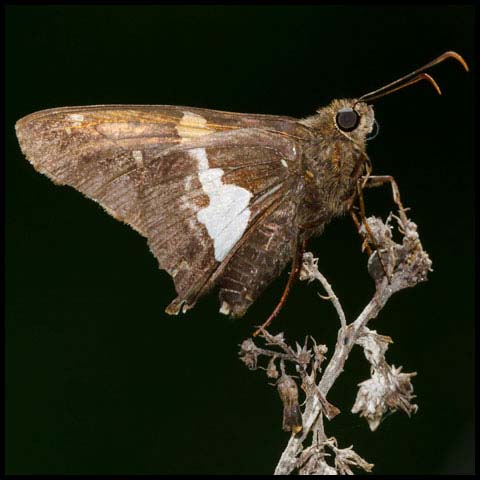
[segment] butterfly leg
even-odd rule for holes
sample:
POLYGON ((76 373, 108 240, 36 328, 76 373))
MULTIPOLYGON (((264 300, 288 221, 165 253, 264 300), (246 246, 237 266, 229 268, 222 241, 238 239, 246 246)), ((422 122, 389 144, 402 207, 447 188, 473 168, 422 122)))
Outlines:
MULTIPOLYGON (((348 210, 359 234, 363 223, 365 227, 367 234, 372 244, 376 247, 375 239, 366 219, 365 209, 365 205, 363 197, 363 189, 371 176, 372 168, 370 160, 368 156, 364 154, 365 161, 363 164, 366 174, 358 178, 356 188, 353 194, 346 200, 349 205, 348 210), (358 217, 354 210, 360 210, 360 220, 358 217), (359 203, 358 207, 354 204, 357 199, 359 203)), ((369 256, 371 256, 373 252, 370 247, 368 238, 364 237, 361 249, 362 251, 366 251, 369 256)))
POLYGON ((306 238, 301 238, 301 234, 299 233, 296 238, 294 248, 295 253, 293 258, 292 265, 288 280, 281 297, 276 307, 267 319, 253 334, 253 336, 257 336, 264 329, 271 324, 275 317, 278 315, 285 303, 292 286, 298 277, 300 271, 301 263, 306 246, 306 238))
MULTIPOLYGON (((350 208, 350 214, 353 221, 354 222, 358 232, 360 232, 361 227, 363 223, 359 220, 357 215, 352 208, 351 210, 350 208)), ((368 256, 371 256, 373 252, 369 244, 367 239, 365 238, 363 243, 362 246, 362 252, 367 251, 368 256)))
MULTIPOLYGON (((377 251, 378 251, 378 247, 366 220, 364 199, 363 198, 363 188, 372 188, 382 186, 389 182, 391 186, 393 199, 398 208, 401 222, 405 225, 408 221, 407 217, 405 213, 408 209, 404 208, 400 198, 400 192, 397 184, 392 175, 370 175, 368 170, 367 175, 360 177, 358 184, 358 191, 359 205, 363 223, 365 226, 366 231, 377 251)), ((359 229, 361 225, 351 208, 351 216, 359 229)), ((391 276, 388 275, 380 255, 380 253, 378 256, 383 269, 389 278, 391 276)), ((371 250, 368 246, 369 253, 371 256, 371 250)))
MULTIPOLYGON (((363 194, 363 189, 367 186, 370 179, 372 178, 367 171, 367 175, 360 178, 357 183, 357 194, 360 212, 361 222, 357 218, 355 213, 351 207, 350 211, 352 218, 357 227, 358 231, 360 231, 361 225, 364 225, 366 233, 362 247, 362 251, 366 250, 368 255, 371 256, 373 252, 369 245, 369 241, 371 242, 378 254, 379 261, 386 276, 390 279, 390 276, 384 264, 380 254, 379 248, 374 235, 369 226, 366 216, 365 204, 363 194)), ((372 177, 377 178, 379 177, 372 177)))
POLYGON ((363 188, 372 188, 382 186, 386 184, 386 183, 390 183, 392 189, 392 193, 393 199, 399 209, 400 218, 405 225, 408 220, 405 213, 409 209, 404 207, 402 203, 400 197, 399 189, 397 184, 392 175, 376 175, 374 176, 367 176, 361 178, 365 180, 364 181, 363 188))

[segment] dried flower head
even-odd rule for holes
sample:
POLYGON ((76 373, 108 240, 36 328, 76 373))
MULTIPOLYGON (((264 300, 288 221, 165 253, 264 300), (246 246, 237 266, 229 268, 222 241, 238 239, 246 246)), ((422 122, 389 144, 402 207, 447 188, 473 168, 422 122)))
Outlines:
POLYGON ((411 413, 415 413, 418 409, 417 405, 411 404, 411 400, 416 397, 413 394, 413 387, 410 381, 411 377, 416 375, 416 373, 401 373, 401 367, 397 368, 386 365, 380 370, 372 368, 372 378, 359 384, 360 388, 354 405, 352 409, 352 413, 357 413, 366 418, 372 431, 377 429, 385 412, 390 411, 402 410, 410 416, 411 413))
POLYGON ((257 347, 251 338, 244 340, 240 346, 240 350, 239 354, 240 358, 250 370, 255 370, 257 367, 257 358, 259 353, 257 347))
POLYGON ((302 429, 302 418, 298 400, 298 388, 296 383, 291 376, 286 374, 282 367, 282 374, 277 382, 277 387, 283 406, 283 431, 290 431, 293 433, 299 433, 302 429))

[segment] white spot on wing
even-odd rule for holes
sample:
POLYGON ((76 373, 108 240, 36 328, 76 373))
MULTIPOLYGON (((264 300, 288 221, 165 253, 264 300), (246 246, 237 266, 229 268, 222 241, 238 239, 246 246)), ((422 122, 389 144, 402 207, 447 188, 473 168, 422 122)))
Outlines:
POLYGON ((225 315, 229 315, 231 311, 231 307, 230 306, 227 302, 223 301, 220 308, 219 312, 225 315))
POLYGON ((212 129, 208 128, 206 119, 200 115, 186 111, 188 112, 183 112, 183 116, 180 121, 176 128, 178 134, 181 138, 182 143, 188 142, 197 137, 207 135, 215 131, 212 129))
POLYGON ((132 150, 132 156, 137 166, 137 168, 139 168, 143 167, 143 156, 142 151, 138 150, 134 150, 133 152, 132 150))
POLYGON ((198 148, 190 150, 190 155, 198 161, 199 179, 205 192, 209 198, 209 206, 197 211, 197 218, 206 228, 214 243, 215 259, 220 262, 224 259, 246 230, 250 216, 249 202, 252 195, 249 191, 241 187, 229 184, 223 184, 222 179, 224 172, 221 168, 210 168, 205 148, 198 148))
POLYGON ((73 126, 80 126, 84 120, 84 116, 80 114, 70 114, 68 117, 69 120, 72 121, 73 126))
POLYGON ((286 168, 288 168, 288 166, 287 162, 283 159, 281 159, 281 164, 286 168))
POLYGON ((70 114, 69 116, 70 120, 74 121, 78 121, 80 122, 84 121, 84 116, 80 114, 70 114))

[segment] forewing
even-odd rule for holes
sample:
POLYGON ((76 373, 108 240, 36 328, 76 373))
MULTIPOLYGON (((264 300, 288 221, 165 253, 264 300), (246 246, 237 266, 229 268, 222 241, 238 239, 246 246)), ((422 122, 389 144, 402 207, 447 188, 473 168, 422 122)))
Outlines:
POLYGON ((141 106, 116 105, 110 106, 68 107, 41 111, 25 117, 17 122, 16 129, 22 151, 37 170, 51 178, 56 183, 72 186, 100 204, 114 217, 129 224, 142 234, 146 235, 143 226, 142 213, 139 195, 142 189, 142 172, 145 163, 157 158, 166 150, 221 132, 247 128, 259 128, 295 138, 307 134, 307 130, 291 118, 263 115, 249 115, 186 107, 168 106, 141 106))

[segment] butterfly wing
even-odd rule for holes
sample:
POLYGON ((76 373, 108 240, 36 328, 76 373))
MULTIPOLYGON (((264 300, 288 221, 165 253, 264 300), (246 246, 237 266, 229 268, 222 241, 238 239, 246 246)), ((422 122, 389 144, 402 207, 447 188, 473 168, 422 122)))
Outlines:
MULTIPOLYGON (((239 279, 233 274, 252 242, 260 247, 259 232, 270 230, 270 242, 263 242, 269 249, 281 236, 288 245, 295 229, 292 194, 299 184, 301 141, 309 132, 289 117, 235 114, 183 107, 107 106, 55 109, 36 113, 18 121, 16 129, 22 150, 36 169, 50 177, 54 182, 72 186, 103 206, 108 213, 130 225, 147 238, 150 248, 160 264, 173 278, 178 296, 167 309, 168 313, 176 313, 183 307, 184 311, 194 305, 198 298, 220 281, 223 275, 231 280, 223 288, 233 290, 231 283, 239 279), (277 211, 283 205, 289 205, 281 226, 277 211), (279 230, 288 230, 288 234, 278 235, 279 230)), ((235 298, 224 292, 231 313, 243 312, 252 295, 257 296, 258 287, 252 291, 237 291, 235 298)), ((255 283, 262 276, 264 272, 252 277, 255 283)))
MULTIPOLYGON (((149 177, 143 195, 147 233, 150 248, 161 264, 173 277, 179 297, 168 307, 168 313, 177 313, 183 304, 184 311, 194 305, 198 297, 214 286, 223 274, 228 265, 236 265, 241 258, 243 249, 257 234, 258 228, 291 197, 299 178, 289 173, 298 165, 298 158, 287 156, 292 154, 291 142, 283 137, 272 139, 272 134, 253 129, 247 129, 234 132, 222 133, 191 146, 175 149, 162 157, 162 161, 153 162, 148 171, 149 177)), ((294 219, 293 215, 286 223, 277 227, 293 232, 294 219)))

